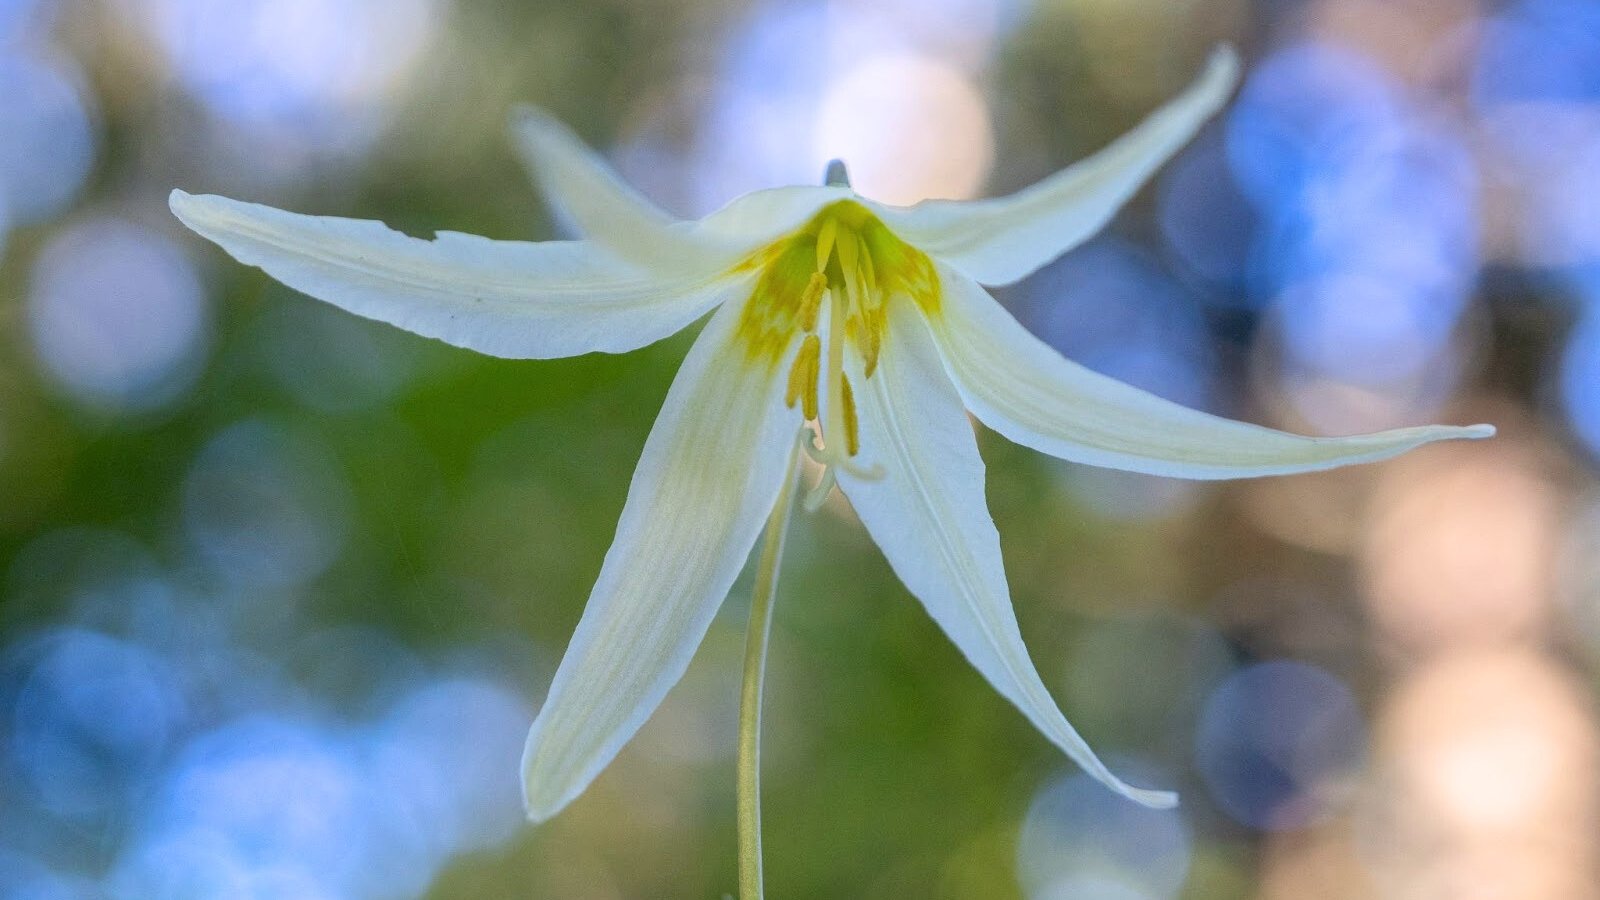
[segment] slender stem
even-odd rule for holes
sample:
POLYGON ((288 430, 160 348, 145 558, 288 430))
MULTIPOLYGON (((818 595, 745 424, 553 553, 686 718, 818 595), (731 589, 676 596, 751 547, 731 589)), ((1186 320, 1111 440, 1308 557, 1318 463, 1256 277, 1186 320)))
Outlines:
MULTIPOLYGON (((762 550, 758 563, 747 630, 739 718, 737 761, 737 811, 740 900, 762 900, 763 889, 760 819, 759 768, 762 697, 773 604, 775 599, 780 563, 799 472, 797 444, 790 461, 790 471, 766 525, 762 550)), ((807 432, 803 428, 799 440, 808 440, 807 432)))

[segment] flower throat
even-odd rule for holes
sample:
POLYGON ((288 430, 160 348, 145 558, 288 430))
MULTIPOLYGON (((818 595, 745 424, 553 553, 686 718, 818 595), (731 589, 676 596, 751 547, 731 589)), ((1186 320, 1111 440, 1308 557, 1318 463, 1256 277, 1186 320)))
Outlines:
POLYGON ((752 254, 739 268, 760 270, 754 290, 744 309, 735 335, 752 361, 776 369, 788 361, 785 403, 821 428, 822 447, 808 447, 809 454, 828 469, 824 477, 831 484, 832 467, 839 466, 865 477, 850 460, 859 452, 859 431, 853 387, 843 368, 846 348, 859 354, 865 379, 873 377, 887 330, 887 307, 896 297, 908 297, 930 314, 939 307, 938 280, 929 257, 898 239, 868 208, 854 200, 841 200, 824 207, 801 229, 752 254))

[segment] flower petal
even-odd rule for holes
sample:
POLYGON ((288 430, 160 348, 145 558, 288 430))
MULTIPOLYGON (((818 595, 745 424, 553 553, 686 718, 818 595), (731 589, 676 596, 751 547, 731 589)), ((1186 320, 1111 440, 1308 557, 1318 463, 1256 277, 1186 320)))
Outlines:
POLYGON ((532 106, 522 106, 513 115, 513 131, 526 164, 550 204, 584 237, 599 242, 624 259, 660 271, 673 271, 730 268, 754 250, 801 226, 826 203, 855 196, 848 188, 799 186, 771 189, 744 195, 699 221, 678 221, 652 204, 621 179, 611 166, 554 117, 532 106))
POLYGON ((555 815, 592 781, 643 723, 683 672, 749 553, 791 467, 797 420, 781 403, 781 380, 764 365, 752 365, 732 340, 741 304, 728 304, 713 317, 687 357, 647 441, 612 544, 586 608, 529 735, 522 765, 528 817, 538 822, 555 815))
POLYGON ((739 248, 740 256, 752 249, 762 247, 802 226, 826 205, 843 200, 862 200, 850 188, 842 186, 788 186, 755 191, 737 197, 716 211, 683 226, 699 241, 739 248))
POLYGON ((441 231, 433 241, 410 237, 374 221, 302 215, 216 196, 196 196, 174 190, 170 200, 172 211, 191 229, 218 244, 240 262, 259 267, 288 286, 355 313, 486 354, 516 358, 553 358, 597 351, 622 353, 676 332, 702 315, 736 286, 720 269, 663 278, 617 260, 600 247, 584 242, 511 242, 441 231))
POLYGON ((1187 408, 1074 364, 1030 333, 978 285, 943 266, 941 308, 928 319, 948 371, 969 408, 984 423, 1014 441, 1069 461, 1179 478, 1220 479, 1306 472, 1384 459, 1434 441, 1490 437, 1493 426, 1422 426, 1347 437, 1307 437, 1231 420, 1187 408))
POLYGON ((1098 153, 1010 196, 970 202, 929 200, 907 209, 879 207, 880 217, 906 241, 952 265, 980 283, 996 285, 1018 281, 1098 232, 1159 166, 1180 149, 1223 104, 1237 83, 1239 64, 1235 51, 1225 45, 1214 52, 1203 75, 1184 93, 1098 153))
POLYGON ((1060 712, 1027 654, 1011 603, 996 532, 984 499, 984 468, 968 418, 921 320, 906 301, 892 304, 889 332, 873 377, 866 378, 858 360, 849 374, 859 406, 860 462, 883 468, 883 477, 867 480, 840 471, 839 483, 899 577, 979 671, 1041 731, 1088 772, 1113 789, 1149 807, 1170 807, 1177 801, 1174 794, 1130 787, 1110 772, 1060 712))
POLYGON ((512 113, 512 132, 528 170, 553 210, 582 236, 605 242, 608 247, 629 249, 625 259, 641 254, 672 260, 683 253, 698 254, 701 250, 688 235, 671 227, 679 221, 651 203, 618 176, 611 166, 557 119, 537 107, 523 105, 512 113))

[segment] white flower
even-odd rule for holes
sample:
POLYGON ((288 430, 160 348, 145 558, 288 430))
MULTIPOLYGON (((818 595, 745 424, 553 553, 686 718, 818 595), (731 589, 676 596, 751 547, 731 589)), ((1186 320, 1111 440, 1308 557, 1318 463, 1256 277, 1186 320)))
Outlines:
POLYGON ((1236 82, 1237 59, 1224 48, 1192 88, 1107 149, 1012 196, 972 202, 927 201, 905 209, 874 203, 841 184, 753 192, 699 221, 676 221, 641 199, 560 124, 529 109, 514 124, 529 164, 551 201, 589 240, 524 244, 441 231, 433 241, 411 238, 372 221, 306 216, 213 196, 172 193, 171 208, 190 228, 296 289, 361 315, 498 357, 541 358, 631 350, 672 334, 715 309, 678 373, 646 443, 614 538, 587 606, 528 738, 523 774, 528 815, 544 821, 576 798, 640 727, 683 672, 750 551, 789 472, 791 449, 801 423, 814 420, 820 442, 810 448, 850 501, 897 574, 977 669, 1047 737, 1105 784, 1148 806, 1171 805, 1173 794, 1129 787, 1108 771, 1060 712, 1026 653, 1011 604, 997 534, 984 500, 984 468, 966 412, 1018 443, 1076 462, 1168 476, 1214 479, 1304 472, 1387 458, 1435 440, 1489 436, 1493 428, 1418 427, 1343 438, 1304 437, 1195 412, 1077 366, 1029 333, 979 286, 1013 283, 1090 237, 1223 102, 1236 82))

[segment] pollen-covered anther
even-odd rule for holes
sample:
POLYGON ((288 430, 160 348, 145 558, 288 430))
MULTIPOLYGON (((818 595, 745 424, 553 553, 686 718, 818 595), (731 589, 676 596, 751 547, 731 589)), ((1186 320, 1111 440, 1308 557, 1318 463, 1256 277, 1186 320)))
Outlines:
POLYGON ((850 337, 859 349, 863 362, 863 374, 870 380, 876 369, 882 344, 882 336, 885 326, 883 313, 881 308, 865 310, 851 321, 848 331, 850 337))
POLYGON ((789 372, 786 394, 786 407, 793 408, 797 400, 801 401, 802 415, 807 420, 815 420, 819 415, 818 382, 820 371, 821 341, 817 335, 811 333, 803 341, 789 372))
POLYGON ((828 288, 827 278, 821 270, 812 273, 799 301, 799 316, 802 330, 806 332, 815 332, 822 304, 828 288))
POLYGON ((860 452, 859 421, 852 388, 848 377, 841 374, 841 419, 844 429, 847 454, 853 458, 860 452))

